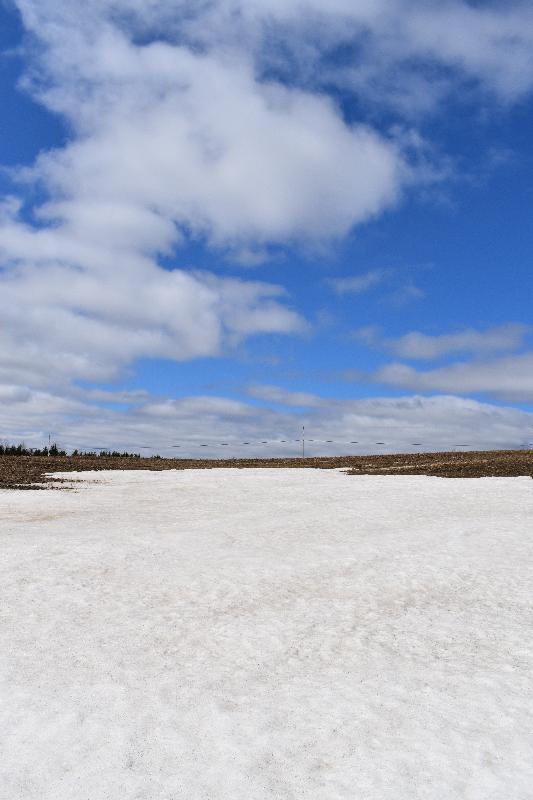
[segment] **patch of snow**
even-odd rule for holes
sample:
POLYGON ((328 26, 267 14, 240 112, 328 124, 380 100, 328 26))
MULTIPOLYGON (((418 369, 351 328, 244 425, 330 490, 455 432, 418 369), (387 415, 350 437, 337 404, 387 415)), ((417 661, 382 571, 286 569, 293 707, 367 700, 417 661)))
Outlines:
POLYGON ((418 477, 347 476, 335 470, 215 470, 206 471, 85 473, 73 492, 0 492, 1 676, 0 798, 8 800, 337 800, 533 800, 533 664, 531 587, 533 583, 533 482, 530 478, 459 480, 418 477))

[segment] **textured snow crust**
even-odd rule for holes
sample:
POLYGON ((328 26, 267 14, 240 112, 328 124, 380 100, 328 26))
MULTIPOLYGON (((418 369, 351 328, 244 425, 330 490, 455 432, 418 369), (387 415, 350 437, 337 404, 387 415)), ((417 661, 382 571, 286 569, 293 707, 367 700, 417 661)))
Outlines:
POLYGON ((530 478, 455 480, 421 477, 350 477, 331 470, 217 470, 206 471, 83 473, 73 492, 0 492, 1 691, 0 800, 376 800, 533 800, 533 482, 530 478))

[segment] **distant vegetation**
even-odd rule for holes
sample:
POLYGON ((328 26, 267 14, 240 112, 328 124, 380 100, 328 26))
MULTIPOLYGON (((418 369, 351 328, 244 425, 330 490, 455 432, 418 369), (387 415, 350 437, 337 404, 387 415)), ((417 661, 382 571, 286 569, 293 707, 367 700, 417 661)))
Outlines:
MULTIPOLYGON (((60 449, 55 442, 48 447, 40 448, 28 448, 23 444, 16 445, 0 444, 0 456, 24 456, 65 457, 69 454, 64 450, 60 449)), ((74 457, 123 458, 140 458, 140 454, 107 450, 97 451, 80 451, 76 449, 70 454, 74 457)))
POLYGON ((5 444, 0 446, 0 456, 65 456, 67 455, 66 451, 59 449, 55 443, 49 446, 41 449, 35 448, 27 448, 24 444, 14 445, 5 444))

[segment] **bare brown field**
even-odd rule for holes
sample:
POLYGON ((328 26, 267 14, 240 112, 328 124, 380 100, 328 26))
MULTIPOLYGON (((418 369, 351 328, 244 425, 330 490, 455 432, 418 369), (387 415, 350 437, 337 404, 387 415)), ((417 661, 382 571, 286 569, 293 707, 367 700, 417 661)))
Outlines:
POLYGON ((0 488, 15 489, 60 488, 62 481, 58 478, 46 478, 47 474, 65 472, 78 472, 98 470, 131 470, 208 469, 224 467, 237 469, 256 468, 309 468, 329 469, 346 468, 349 475, 429 475, 450 478, 470 478, 492 476, 533 476, 533 451, 529 450, 506 451, 445 452, 385 455, 255 459, 187 459, 98 457, 86 456, 0 456, 0 488))

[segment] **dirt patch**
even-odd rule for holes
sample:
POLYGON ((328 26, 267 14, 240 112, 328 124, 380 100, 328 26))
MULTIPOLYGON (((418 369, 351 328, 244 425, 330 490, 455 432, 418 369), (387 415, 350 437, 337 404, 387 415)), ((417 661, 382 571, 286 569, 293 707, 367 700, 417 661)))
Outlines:
POLYGON ((404 454, 363 456, 343 456, 312 458, 233 459, 221 460, 88 457, 84 456, 47 457, 39 456, 0 456, 0 489, 40 489, 61 488, 64 480, 54 477, 46 478, 47 473, 113 470, 145 470, 158 471, 172 469, 207 469, 224 467, 237 469, 256 468, 308 468, 331 469, 346 468, 350 475, 372 474, 377 475, 426 475, 467 478, 493 476, 533 476, 533 450, 490 451, 404 454))

